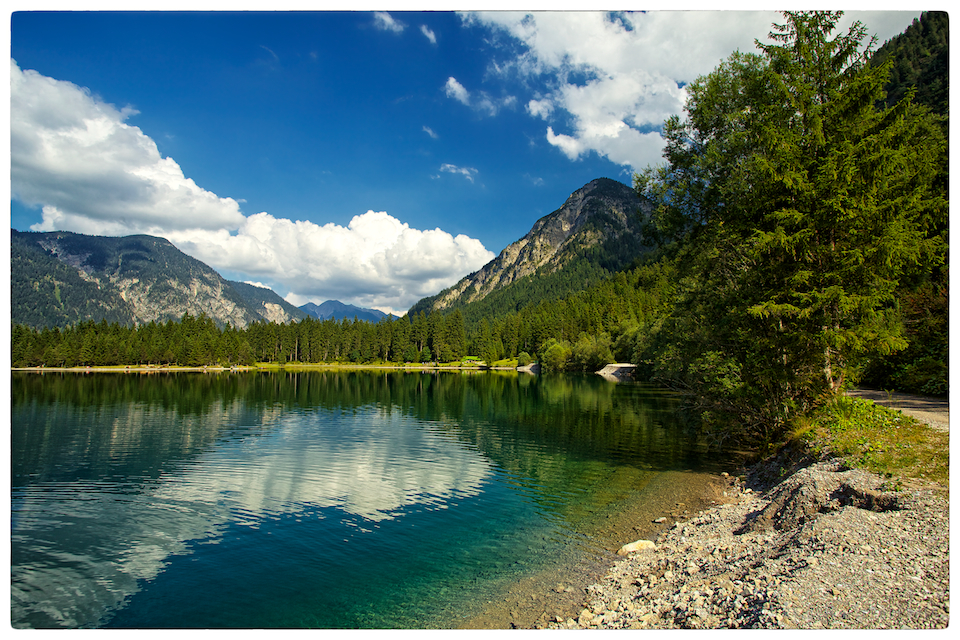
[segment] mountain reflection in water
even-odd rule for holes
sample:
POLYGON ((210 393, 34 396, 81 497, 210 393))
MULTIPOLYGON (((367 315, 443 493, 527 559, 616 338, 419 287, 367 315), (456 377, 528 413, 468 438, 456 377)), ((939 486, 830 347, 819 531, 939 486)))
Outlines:
POLYGON ((678 417, 676 398, 639 385, 616 385, 596 378, 441 374, 357 371, 247 374, 86 375, 14 374, 12 384, 12 620, 15 627, 89 627, 106 625, 148 627, 429 627, 431 610, 445 605, 429 598, 475 600, 485 587, 543 559, 545 546, 569 543, 577 519, 632 487, 609 487, 614 468, 626 466, 651 474, 660 470, 711 467, 711 459, 678 417), (235 593, 211 594, 211 581, 224 580, 235 593))

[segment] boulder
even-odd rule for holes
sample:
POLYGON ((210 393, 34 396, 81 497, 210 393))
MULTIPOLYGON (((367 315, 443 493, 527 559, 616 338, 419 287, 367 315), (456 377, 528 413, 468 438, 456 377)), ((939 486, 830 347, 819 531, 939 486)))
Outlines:
POLYGON ((649 540, 642 539, 622 546, 618 551, 618 555, 627 555, 631 553, 639 551, 654 550, 656 547, 655 543, 649 540))

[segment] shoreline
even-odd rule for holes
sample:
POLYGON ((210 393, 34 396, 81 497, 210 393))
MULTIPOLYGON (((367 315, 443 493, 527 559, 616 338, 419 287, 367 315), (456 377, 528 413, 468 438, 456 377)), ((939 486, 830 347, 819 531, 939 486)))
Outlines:
POLYGON ((678 471, 664 471, 656 474, 631 496, 609 505, 576 531, 594 544, 590 547, 570 544, 563 555, 548 567, 503 585, 493 600, 476 612, 451 622, 450 628, 491 630, 504 629, 534 629, 545 628, 557 619, 574 617, 590 602, 592 585, 600 581, 621 557, 616 552, 623 544, 641 537, 654 537, 676 523, 727 500, 730 477, 709 473, 693 473, 678 471))
MULTIPOLYGON (((344 363, 288 363, 283 365, 271 363, 260 363, 253 365, 212 366, 148 365, 139 364, 61 367, 38 366, 34 367, 11 367, 11 371, 43 373, 49 372, 93 373, 118 372, 122 373, 131 372, 233 372, 330 369, 337 370, 382 370, 405 371, 449 371, 464 372, 505 371, 537 375, 541 370, 539 363, 520 366, 488 366, 484 364, 466 364, 462 361, 458 363, 388 363, 366 364, 344 363)), ((635 365, 619 363, 613 363, 594 373, 614 382, 632 381, 632 375, 635 365)))
POLYGON ((34 373, 149 373, 192 372, 213 373, 315 370, 376 370, 399 371, 450 371, 463 372, 508 371, 524 372, 518 367, 493 367, 465 365, 381 364, 342 364, 316 363, 317 364, 257 365, 241 365, 228 367, 218 366, 143 365, 116 365, 61 367, 11 367, 11 371, 34 373))
POLYGON ((811 463, 769 487, 760 480, 772 463, 755 465, 745 482, 734 478, 727 491, 730 501, 704 510, 651 538, 655 546, 620 558, 588 590, 591 597, 574 615, 556 615, 545 627, 563 629, 946 629, 949 623, 949 503, 943 487, 931 486, 910 491, 888 491, 884 479, 861 469, 846 469, 838 459, 811 463))

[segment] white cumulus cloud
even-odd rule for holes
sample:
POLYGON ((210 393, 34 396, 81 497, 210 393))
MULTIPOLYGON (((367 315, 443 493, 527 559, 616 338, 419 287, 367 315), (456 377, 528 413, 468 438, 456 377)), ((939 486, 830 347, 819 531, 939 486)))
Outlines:
POLYGON ((124 122, 137 112, 129 108, 119 109, 98 99, 87 90, 71 83, 52 79, 31 70, 22 70, 11 60, 11 183, 13 196, 29 206, 42 206, 42 222, 32 228, 38 231, 65 229, 94 234, 155 233, 165 229, 206 228, 236 228, 244 220, 238 202, 231 198, 222 198, 202 188, 185 176, 176 161, 161 156, 155 143, 138 128, 124 122))
POLYGON ((470 105, 470 95, 466 88, 453 77, 449 77, 444 87, 446 95, 466 105, 470 105))
POLYGON ((421 25, 420 29, 422 34, 430 41, 430 43, 435 45, 437 43, 437 39, 435 33, 429 28, 425 25, 421 25))
POLYGON ((379 29, 399 34, 404 30, 406 25, 401 22, 396 20, 387 12, 374 12, 374 24, 379 29))
MULTIPOLYGON (((545 139, 572 159, 594 152, 632 170, 660 162, 664 143, 657 130, 669 116, 682 113, 686 98, 685 85, 708 73, 734 51, 755 52, 755 39, 765 41, 773 23, 783 23, 781 13, 764 11, 655 11, 627 14, 596 11, 493 12, 462 14, 466 25, 485 27, 522 45, 518 54, 515 47, 505 48, 507 59, 490 61, 489 68, 493 75, 540 79, 548 87, 525 102, 529 115, 546 120, 545 139)), ((846 14, 839 28, 844 30, 857 18, 883 41, 907 28, 913 16, 910 12, 856 12, 846 14)))
POLYGON ((495 257, 478 240, 462 235, 455 236, 440 229, 417 230, 384 212, 370 211, 353 217, 346 227, 330 223, 321 225, 311 222, 276 218, 265 212, 249 216, 235 234, 197 230, 172 233, 169 239, 187 253, 219 268, 240 271, 282 284, 301 299, 338 299, 369 307, 385 308, 401 313, 418 300, 453 284, 466 274, 476 270, 495 257))
POLYGON ((447 163, 442 165, 440 169, 441 171, 465 176, 470 182, 474 182, 474 176, 478 174, 478 170, 470 167, 462 167, 447 163))
POLYGON ((444 86, 444 91, 447 96, 479 111, 483 111, 492 116, 496 115, 502 107, 513 107, 517 101, 516 97, 511 95, 507 95, 500 99, 496 99, 482 91, 475 95, 470 92, 458 81, 453 77, 449 77, 444 86))
MULTIPOLYGON (((435 294, 495 257, 478 240, 438 229, 417 230, 384 212, 369 211, 353 218, 347 226, 277 218, 265 212, 245 217, 233 198, 222 198, 194 184, 171 158, 162 158, 155 143, 138 128, 125 122, 135 111, 110 106, 74 84, 45 77, 11 62, 11 171, 14 197, 28 205, 42 207, 43 220, 33 230, 64 230, 97 235, 127 235, 141 232, 167 238, 184 252, 216 268, 245 274, 252 283, 268 282, 289 290, 288 299, 330 299, 402 313, 421 297, 435 294)), ((454 168, 472 180, 477 170, 454 168)))

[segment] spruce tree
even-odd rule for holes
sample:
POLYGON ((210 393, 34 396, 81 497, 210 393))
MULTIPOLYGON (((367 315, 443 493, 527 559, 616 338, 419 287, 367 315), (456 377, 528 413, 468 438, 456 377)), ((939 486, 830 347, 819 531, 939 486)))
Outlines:
POLYGON ((757 43, 762 55, 735 54, 689 88, 686 120, 674 117, 665 124, 667 165, 636 176, 636 189, 659 204, 653 220, 664 238, 683 238, 689 255, 686 285, 667 330, 674 332, 673 349, 662 349, 658 356, 660 370, 715 401, 714 405, 775 429, 794 414, 839 391, 865 356, 905 348, 894 297, 898 282, 907 272, 944 261, 946 197, 937 186, 937 169, 946 161, 944 140, 936 120, 907 96, 892 107, 880 107, 891 63, 869 67, 870 46, 864 47, 865 27, 857 22, 846 33, 830 38, 841 14, 834 12, 785 13, 785 24, 774 26, 770 44, 757 43))

